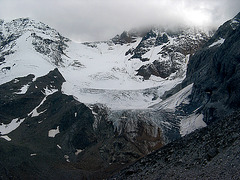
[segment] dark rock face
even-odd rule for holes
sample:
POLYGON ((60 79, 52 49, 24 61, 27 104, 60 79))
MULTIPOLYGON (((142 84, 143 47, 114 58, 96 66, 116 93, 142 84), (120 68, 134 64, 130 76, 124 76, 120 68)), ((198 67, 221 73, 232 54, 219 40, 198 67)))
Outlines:
POLYGON ((235 110, 239 109, 240 105, 240 98, 239 93, 240 89, 240 85, 239 81, 240 77, 239 71, 240 63, 240 26, 235 24, 233 27, 233 22, 240 22, 237 15, 233 20, 228 21, 221 26, 211 40, 206 44, 202 50, 197 52, 191 59, 189 63, 187 73, 187 77, 184 83, 194 83, 192 97, 192 104, 196 104, 203 106, 202 111, 204 114, 205 122, 209 123, 226 115, 233 112, 235 110), (213 43, 218 42, 220 38, 225 39, 223 44, 217 44, 214 46, 212 46, 213 43))
POLYGON ((139 160, 135 163, 127 168, 121 171, 110 179, 195 179, 238 179, 240 175, 239 173, 240 165, 240 158, 239 154, 240 150, 239 132, 240 118, 240 113, 238 112, 230 116, 217 122, 213 123, 205 128, 194 132, 180 139, 165 146, 159 150, 139 160))
POLYGON ((65 80, 64 79, 57 69, 53 70, 55 71, 52 71, 47 75, 43 77, 38 78, 36 81, 32 82, 34 75, 29 75, 25 77, 21 78, 17 78, 11 81, 0 86, 0 91, 1 93, 0 98, 1 104, 0 106, 1 116, 0 116, 3 123, 9 123, 9 121, 15 118, 25 118, 28 113, 41 102, 44 97, 44 89, 49 87, 51 89, 56 89, 60 90, 62 84, 65 80), (29 87, 26 93, 24 94, 16 94, 21 91, 20 89, 25 85, 29 85, 29 87))
POLYGON ((129 33, 125 31, 119 36, 120 35, 115 36, 112 40, 114 44, 120 44, 122 45, 128 43, 132 43, 136 42, 136 35, 133 33, 129 33))
POLYGON ((150 59, 141 57, 152 48, 155 44, 156 39, 157 37, 157 33, 152 30, 150 30, 150 31, 146 33, 143 37, 141 41, 138 45, 134 50, 133 53, 133 57, 132 55, 131 59, 135 58, 139 59, 144 62, 144 61, 148 61, 150 59))
POLYGON ((149 79, 151 75, 154 75, 162 78, 166 78, 170 76, 172 74, 179 71, 179 72, 182 71, 182 64, 184 63, 183 61, 185 60, 185 56, 179 53, 171 53, 170 55, 170 59, 161 61, 156 60, 151 64, 144 65, 140 67, 141 68, 136 71, 138 71, 137 75, 139 75, 143 76, 145 80, 149 79))

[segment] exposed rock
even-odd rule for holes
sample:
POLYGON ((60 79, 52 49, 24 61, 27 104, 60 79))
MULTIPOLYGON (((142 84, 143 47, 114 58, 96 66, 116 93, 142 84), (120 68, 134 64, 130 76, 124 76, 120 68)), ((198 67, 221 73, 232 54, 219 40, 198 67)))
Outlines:
POLYGON ((179 28, 182 30, 177 30, 173 31, 161 29, 151 30, 144 36, 141 41, 135 49, 128 52, 126 55, 130 54, 132 55, 131 59, 135 58, 139 59, 144 62, 149 60, 153 57, 147 58, 149 57, 144 57, 147 52, 156 50, 154 49, 161 47, 161 50, 160 50, 152 63, 146 64, 141 66, 137 71, 137 75, 143 76, 145 80, 149 79, 151 75, 160 77, 165 78, 169 77, 175 73, 181 76, 183 70, 188 60, 186 56, 194 54, 204 43, 208 40, 211 33, 207 34, 200 31, 200 30, 184 28, 183 29, 179 28))
POLYGON ((233 20, 235 21, 238 16, 237 16, 232 20, 228 21, 219 28, 216 33, 203 48, 203 49, 197 52, 192 57, 189 62, 186 78, 180 86, 184 87, 186 84, 194 83, 190 106, 194 104, 198 106, 202 106, 201 110, 205 116, 204 121, 209 123, 231 113, 236 110, 240 107, 240 98, 239 94, 240 86, 239 78, 240 40, 240 26, 236 26, 235 28, 232 28, 231 24, 233 20), (212 43, 218 42, 220 37, 225 39, 222 43, 211 46, 212 43))
POLYGON ((191 179, 195 178, 204 179, 236 179, 240 176, 239 172, 240 158, 239 154, 240 150, 239 132, 240 118, 240 113, 238 112, 226 118, 223 118, 217 122, 213 123, 205 128, 194 132, 174 142, 169 144, 147 156, 139 160, 135 163, 119 172, 110 179, 191 179))
POLYGON ((112 40, 114 44, 122 44, 120 45, 128 43, 132 43, 136 42, 136 38, 135 34, 129 33, 126 31, 125 31, 119 36, 120 35, 115 36, 112 40))

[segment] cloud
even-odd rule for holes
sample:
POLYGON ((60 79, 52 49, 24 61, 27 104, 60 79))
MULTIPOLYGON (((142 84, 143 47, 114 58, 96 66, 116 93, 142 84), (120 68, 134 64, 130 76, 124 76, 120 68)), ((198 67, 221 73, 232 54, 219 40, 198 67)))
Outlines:
POLYGON ((199 1, 193 0, 113 0, 43 0, 37 0, 0 0, 0 18, 9 20, 21 17, 29 17, 43 22, 58 30, 62 34, 72 39, 79 41, 106 40, 125 30, 140 26, 156 24, 181 24, 208 25, 218 26, 238 13, 240 5, 240 0, 203 0, 199 1))

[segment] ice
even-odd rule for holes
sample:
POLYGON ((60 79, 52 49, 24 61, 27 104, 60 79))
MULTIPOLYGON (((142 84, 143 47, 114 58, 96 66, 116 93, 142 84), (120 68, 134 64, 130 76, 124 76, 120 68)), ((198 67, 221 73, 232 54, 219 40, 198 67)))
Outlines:
POLYGON ((45 87, 47 88, 44 88, 44 94, 47 96, 51 95, 52 94, 53 94, 59 90, 57 89, 49 89, 49 87, 45 87))
POLYGON ((78 149, 76 149, 75 155, 77 156, 79 154, 84 150, 78 149))
POLYGON ((225 39, 221 38, 219 39, 215 42, 210 45, 209 48, 210 48, 216 45, 220 45, 224 43, 225 39))
POLYGON ((4 67, 10 67, 10 70, 5 72, 5 73, 0 71, 0 84, 11 81, 11 80, 16 78, 25 76, 29 74, 33 74, 37 77, 43 76, 44 75, 55 68, 47 59, 47 58, 40 54, 36 52, 34 48, 33 49, 32 41, 31 32, 27 32, 20 37, 16 40, 16 42, 17 46, 14 46, 12 50, 16 53, 12 54, 11 54, 5 57, 6 59, 4 64, 0 65, 0 70, 4 67))
POLYGON ((4 136, 0 136, 0 138, 2 138, 8 141, 11 141, 11 138, 9 136, 5 135, 4 136))
POLYGON ((53 129, 48 132, 48 137, 50 137, 54 138, 56 135, 60 133, 59 128, 59 126, 57 126, 57 129, 53 129))
MULTIPOLYGON (((149 89, 158 89, 154 93, 158 96, 170 89, 183 80, 183 77, 172 80, 171 79, 167 80, 152 75, 149 80, 143 82, 142 77, 136 75, 136 70, 146 63, 136 59, 128 60, 131 56, 130 54, 126 56, 125 53, 130 49, 135 48, 141 40, 141 38, 137 38, 135 43, 131 43, 122 45, 111 43, 111 41, 106 42, 92 43, 95 47, 91 47, 81 43, 77 43, 72 41, 68 42, 68 47, 65 51, 66 56, 62 56, 63 60, 63 66, 58 66, 59 70, 66 80, 62 87, 62 92, 68 95, 72 95, 78 99, 78 101, 85 103, 102 103, 114 109, 119 108, 145 108, 159 102, 159 99, 153 101, 153 95, 147 95, 149 89)), ((7 62, 3 65, 11 67, 9 71, 0 74, 0 84, 7 82, 15 78, 25 76, 29 74, 34 74, 36 78, 45 75, 56 67, 56 65, 52 63, 51 57, 36 52, 32 44, 33 38, 31 32, 26 32, 20 37, 16 41, 17 46, 14 46, 15 53, 5 57, 7 62)), ((146 53, 151 62, 158 57, 157 53, 161 50, 161 45, 146 53)), ((36 35, 46 38, 51 39, 51 33, 49 32, 45 34, 38 31, 36 35)), ((39 114, 36 108, 33 113, 33 117, 38 116, 39 114)), ((24 93, 27 89, 27 86, 24 86, 20 93, 24 93)), ((49 95, 50 92, 46 89, 46 95, 49 95)), ((0 69, 4 66, 0 65, 0 69)))
POLYGON ((17 94, 25 94, 27 91, 29 87, 29 84, 25 85, 20 89, 20 92, 15 93, 17 94))
POLYGON ((64 159, 65 158, 67 162, 70 162, 69 157, 68 155, 64 155, 64 159))
POLYGON ((200 114, 194 113, 190 115, 186 117, 185 117, 181 120, 180 127, 180 132, 181 136, 184 136, 196 130, 197 129, 199 129, 207 126, 207 125, 203 120, 203 116, 204 118, 203 114, 200 114))
POLYGON ((5 124, 1 123, 0 126, 0 134, 3 135, 9 134, 11 132, 18 128, 20 125, 25 119, 21 119, 18 118, 14 119, 8 124, 5 124))
POLYGON ((152 107, 160 109, 165 109, 175 111, 175 108, 181 104, 183 103, 184 104, 189 104, 189 100, 188 98, 192 91, 193 84, 191 84, 189 85, 178 92, 165 100, 154 106, 152 107))
POLYGON ((45 112, 47 109, 41 112, 38 112, 37 109, 46 101, 47 97, 48 96, 58 91, 57 89, 49 89, 48 87, 44 89, 44 94, 46 95, 40 103, 33 111, 28 114, 29 117, 31 114, 31 117, 36 117, 45 112))

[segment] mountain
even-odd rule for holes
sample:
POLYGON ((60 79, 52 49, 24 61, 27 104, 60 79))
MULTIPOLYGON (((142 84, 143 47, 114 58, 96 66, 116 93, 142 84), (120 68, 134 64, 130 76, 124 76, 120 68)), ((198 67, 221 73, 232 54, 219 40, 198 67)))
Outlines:
POLYGON ((27 18, 16 19, 10 22, 0 21, 0 112, 0 148, 0 170, 3 178, 30 179, 34 178, 41 179, 107 178, 118 170, 148 154, 187 134, 212 122, 211 118, 220 117, 220 113, 212 117, 210 105, 221 107, 230 114, 238 108, 232 106, 231 99, 236 101, 238 86, 231 83, 236 88, 230 93, 236 95, 228 99, 228 95, 221 101, 216 101, 215 93, 219 96, 224 95, 224 88, 229 87, 225 83, 234 76, 225 76, 222 80, 218 79, 220 74, 211 72, 215 68, 214 60, 215 54, 220 53, 227 54, 218 61, 227 63, 235 57, 234 63, 228 67, 233 68, 238 59, 237 44, 232 47, 232 43, 238 42, 237 35, 239 19, 237 15, 233 20, 229 21, 212 36, 212 32, 190 27, 179 27, 175 29, 158 27, 141 30, 135 30, 124 32, 105 42, 98 42, 76 43, 64 37, 55 30, 44 24, 27 18), (217 83, 214 88, 207 89, 213 82, 217 83), (221 84, 223 90, 217 91, 221 84), (204 71, 207 65, 208 72, 204 71))
MULTIPOLYGON (((204 128, 187 135, 180 139, 168 144, 162 148, 139 160, 135 163, 121 171, 113 177, 119 179, 239 179, 240 176, 239 171, 239 152, 240 148, 239 143, 239 101, 239 72, 240 48, 240 12, 237 16, 220 26, 212 38, 204 45, 202 49, 198 51, 190 58, 186 78, 181 83, 171 90, 165 93, 165 102, 169 102, 169 96, 176 96, 180 92, 185 91, 189 86, 193 86, 189 98, 189 103, 178 106, 175 113, 179 114, 194 113, 202 114, 204 122, 209 125, 204 128)), ((183 119, 183 125, 193 123, 194 119, 183 119)))

